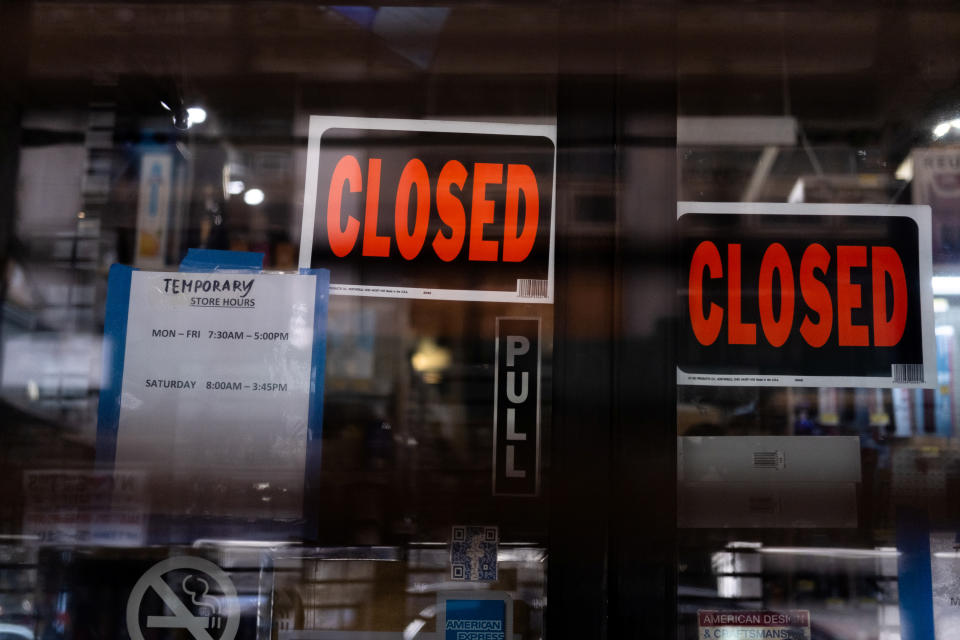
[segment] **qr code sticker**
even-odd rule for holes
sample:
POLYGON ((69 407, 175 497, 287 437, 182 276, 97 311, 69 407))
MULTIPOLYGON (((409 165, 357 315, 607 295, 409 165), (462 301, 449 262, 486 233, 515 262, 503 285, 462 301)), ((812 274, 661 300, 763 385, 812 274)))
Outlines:
POLYGON ((450 550, 451 574, 451 579, 457 581, 497 581, 497 550, 499 539, 498 527, 478 526, 454 526, 452 530, 450 550))

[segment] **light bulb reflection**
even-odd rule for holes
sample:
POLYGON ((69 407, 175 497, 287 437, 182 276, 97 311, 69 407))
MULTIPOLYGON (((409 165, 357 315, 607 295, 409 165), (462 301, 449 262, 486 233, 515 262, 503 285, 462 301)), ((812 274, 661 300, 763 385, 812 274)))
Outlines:
POLYGON ((253 206, 261 204, 265 200, 265 195, 263 191, 256 188, 245 191, 243 198, 245 203, 253 206))
POLYGON ((188 119, 188 126, 193 126, 197 124, 201 124, 207 120, 207 114, 206 110, 200 107, 190 107, 187 109, 188 119))

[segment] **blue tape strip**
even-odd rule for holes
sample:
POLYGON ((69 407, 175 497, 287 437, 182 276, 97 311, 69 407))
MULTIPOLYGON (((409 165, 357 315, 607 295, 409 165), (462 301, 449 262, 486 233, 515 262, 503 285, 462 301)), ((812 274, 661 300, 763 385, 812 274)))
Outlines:
POLYGON ((104 330, 102 383, 100 391, 96 448, 96 461, 98 467, 111 467, 115 460, 119 419, 129 306, 131 280, 134 269, 125 265, 113 264, 109 270, 104 330))
POLYGON ((901 640, 928 640, 934 638, 932 579, 929 533, 927 514, 923 511, 911 508, 898 508, 896 518, 896 540, 899 553, 898 562, 898 575, 901 633, 901 640))
POLYGON ((314 335, 311 365, 310 402, 308 411, 309 431, 311 439, 320 440, 322 428, 324 382, 325 374, 326 332, 328 309, 329 284, 330 272, 325 269, 309 269, 306 274, 313 275, 316 279, 316 285, 314 315, 314 335))
POLYGON ((322 449, 322 435, 327 325, 330 272, 326 269, 300 269, 301 275, 313 275, 316 279, 314 315, 314 328, 310 380, 310 391, 308 409, 308 434, 305 464, 304 493, 304 511, 307 529, 305 533, 309 536, 317 531, 318 521, 314 497, 319 489, 322 449))
POLYGON ((212 272, 225 270, 238 271, 253 271, 258 272, 262 270, 264 254, 260 252, 247 252, 190 248, 180 264, 180 271, 196 273, 205 272, 212 272))

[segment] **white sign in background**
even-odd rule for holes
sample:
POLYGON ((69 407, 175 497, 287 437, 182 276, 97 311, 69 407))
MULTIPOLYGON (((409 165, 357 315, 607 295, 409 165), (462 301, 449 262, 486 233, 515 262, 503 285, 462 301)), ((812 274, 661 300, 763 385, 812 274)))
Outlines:
POLYGON ((143 267, 163 267, 166 263, 167 228, 170 206, 172 179, 172 155, 167 152, 152 152, 143 154, 141 161, 141 172, 138 196, 138 203, 135 260, 135 265, 143 267))
POLYGON ((145 468, 153 474, 170 474, 169 493, 185 492, 201 496, 202 505, 190 504, 188 510, 208 515, 255 516, 267 511, 270 517, 300 516, 307 436, 316 288, 316 278, 296 275, 160 273, 133 272, 131 283, 115 467, 145 468), (249 500, 250 492, 259 490, 267 498, 282 490, 282 504, 249 500), (252 506, 256 513, 244 513, 244 506, 252 506))
POLYGON ((933 532, 930 538, 933 608, 935 633, 937 640, 960 640, 960 548, 954 532, 933 532))

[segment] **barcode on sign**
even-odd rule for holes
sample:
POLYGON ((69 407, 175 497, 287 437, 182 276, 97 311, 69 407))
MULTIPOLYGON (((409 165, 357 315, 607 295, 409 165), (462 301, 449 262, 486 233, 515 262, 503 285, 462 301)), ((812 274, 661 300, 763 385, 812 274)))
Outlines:
POLYGON ((539 279, 518 279, 518 296, 526 298, 548 298, 548 281, 539 279))
POLYGON ((914 383, 924 383, 924 368, 923 364, 892 364, 892 380, 894 384, 901 383, 905 384, 914 383))
POLYGON ((784 457, 781 451, 771 451, 767 452, 753 452, 753 468, 777 469, 782 468, 784 464, 784 457))

